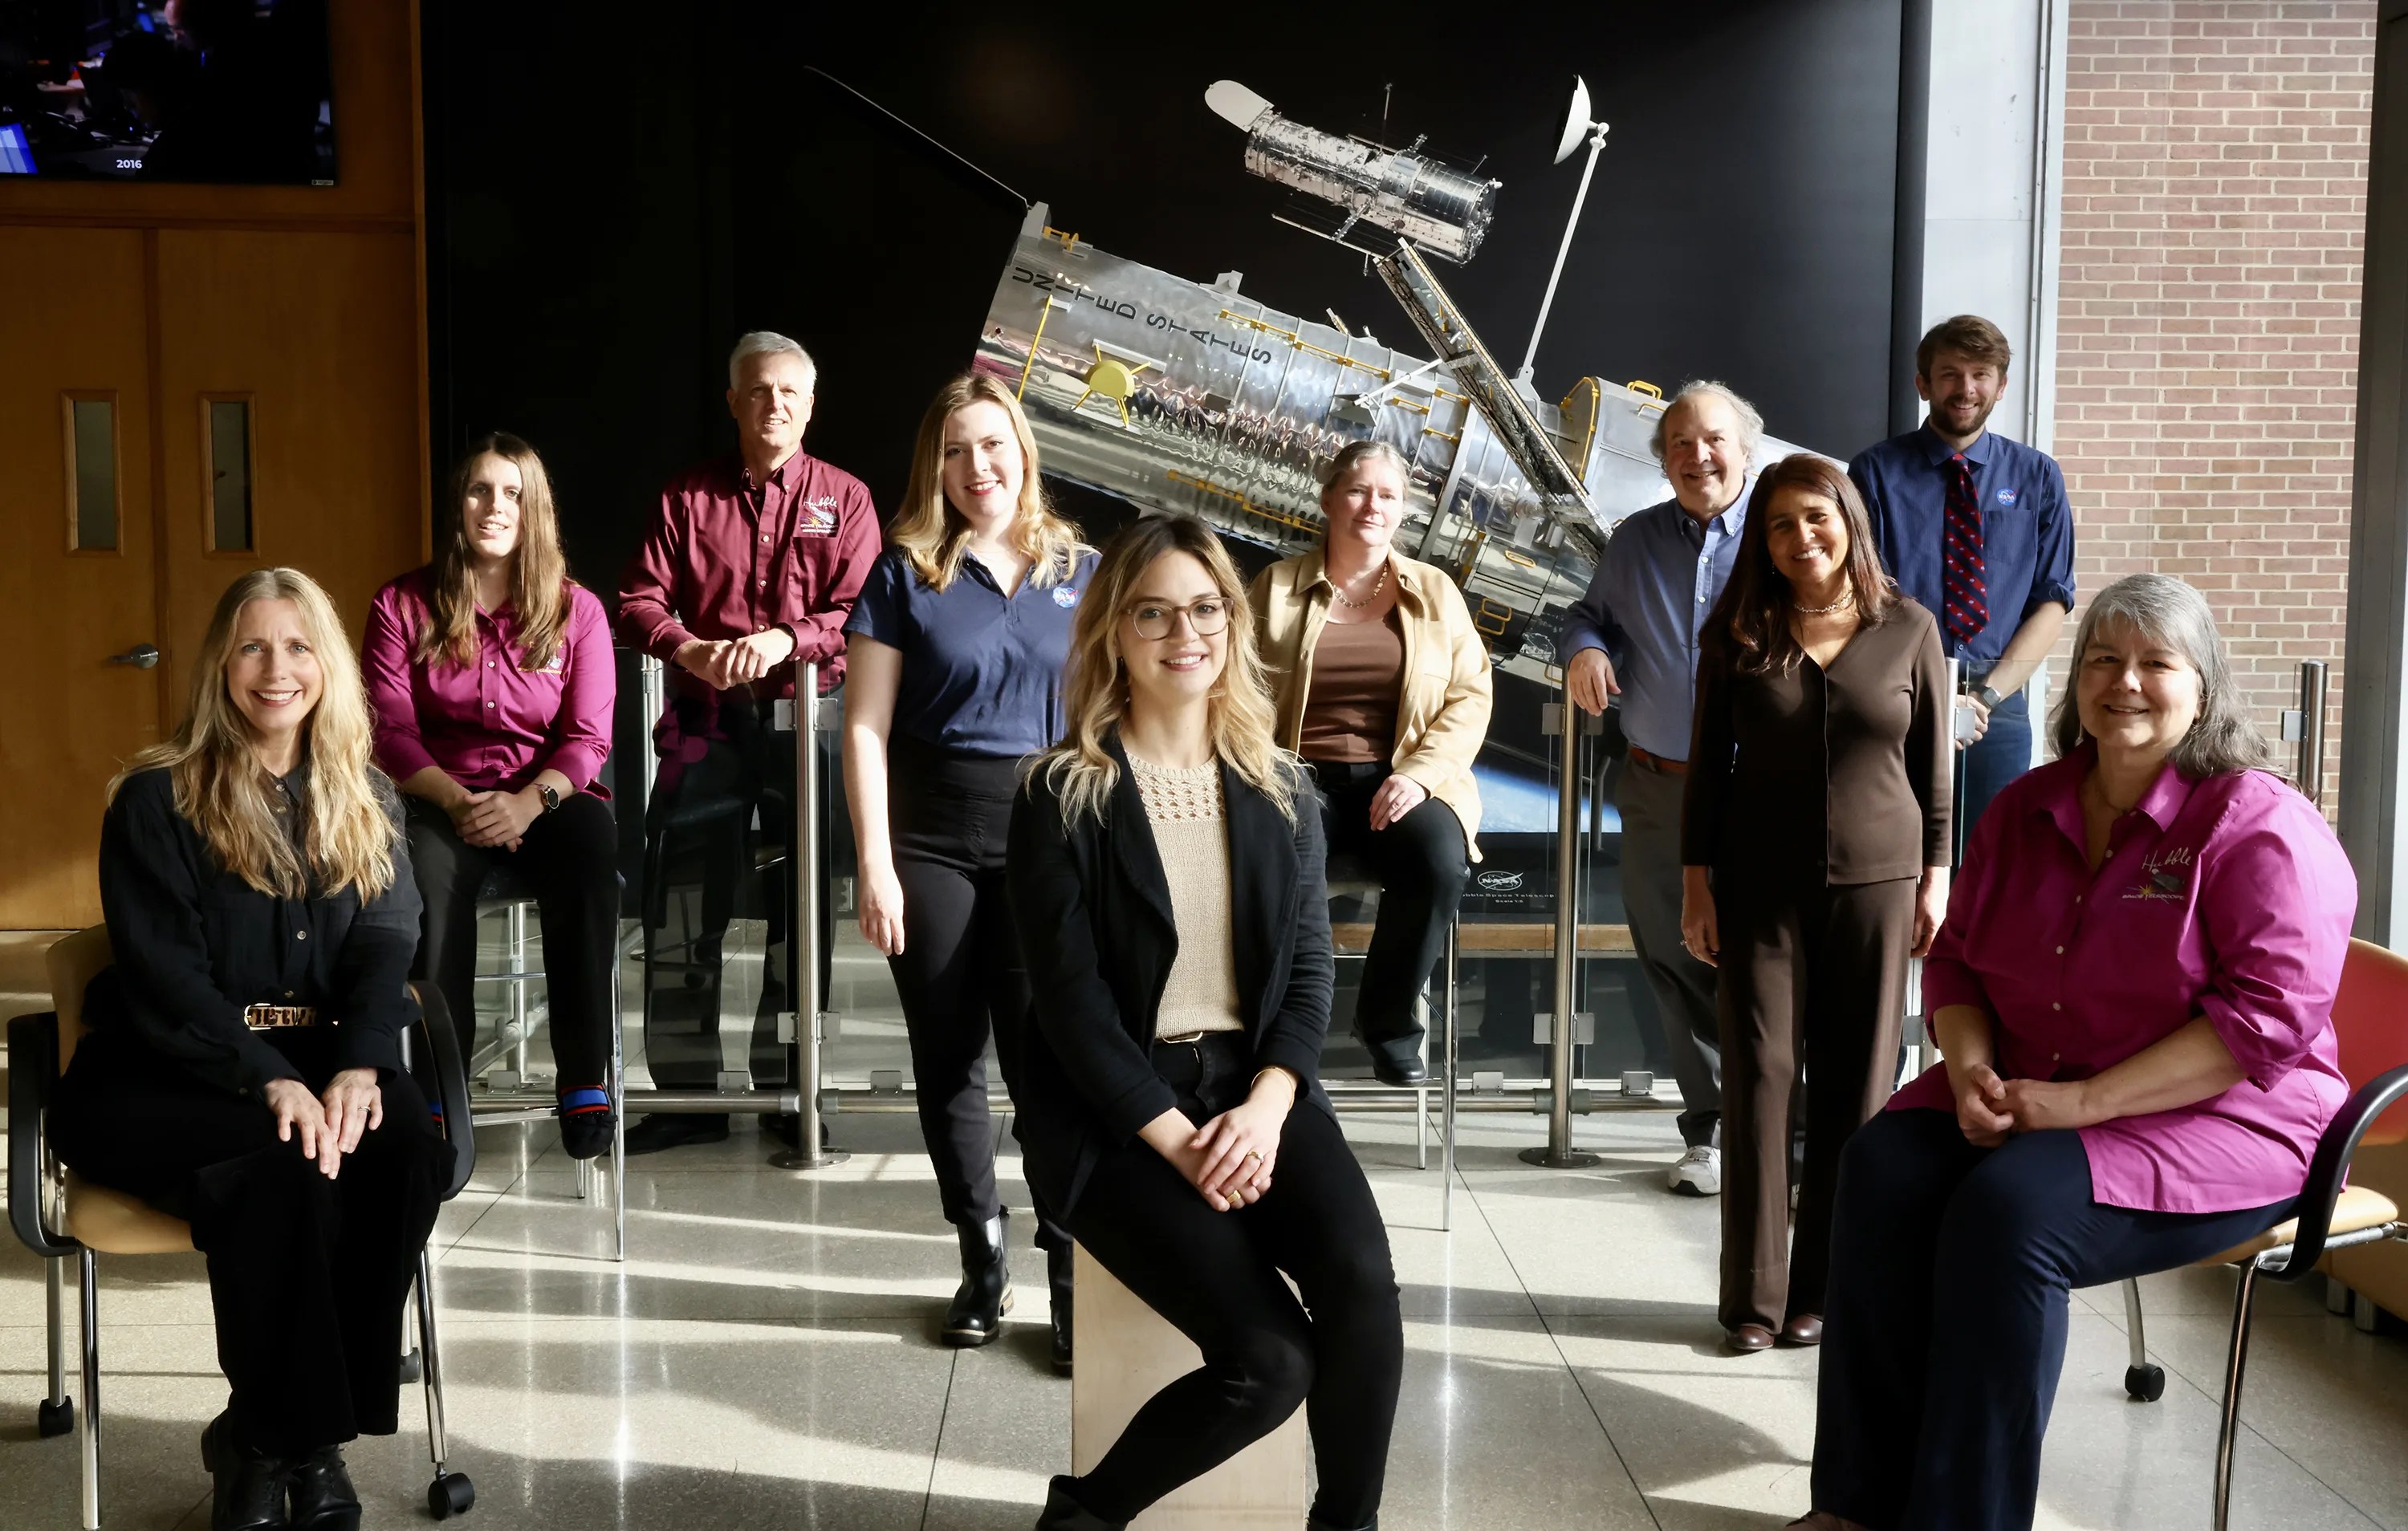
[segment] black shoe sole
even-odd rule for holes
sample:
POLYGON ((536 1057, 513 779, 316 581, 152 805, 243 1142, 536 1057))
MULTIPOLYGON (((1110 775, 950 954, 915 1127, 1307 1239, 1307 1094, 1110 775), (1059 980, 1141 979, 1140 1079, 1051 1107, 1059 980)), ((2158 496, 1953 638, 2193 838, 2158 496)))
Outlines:
POLYGON ((1013 1291, 1007 1286, 998 1306, 998 1322, 993 1329, 980 1329, 947 1327, 940 1332, 941 1343, 953 1348, 980 1348, 991 1343, 1001 1336, 1000 1319, 1010 1312, 1014 1298, 1013 1291))

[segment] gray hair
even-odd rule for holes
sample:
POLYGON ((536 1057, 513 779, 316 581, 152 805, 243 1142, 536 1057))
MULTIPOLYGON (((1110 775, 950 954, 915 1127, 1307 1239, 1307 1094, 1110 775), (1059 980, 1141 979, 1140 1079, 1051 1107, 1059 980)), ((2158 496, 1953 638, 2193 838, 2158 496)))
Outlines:
POLYGON ((2168 757, 2186 777, 2200 779, 2269 766, 2272 749, 2247 713, 2223 642, 2205 597, 2189 584, 2169 576, 2144 573, 2119 579, 2094 597, 2079 624, 2073 648, 2073 675, 2057 702, 2052 726, 2058 754, 2071 754, 2086 737, 2078 713, 2079 668, 2099 630, 2111 621, 2127 624, 2141 636, 2180 652, 2200 675, 2200 705, 2197 718, 2168 757))
POLYGON ((792 355, 799 361, 804 375, 803 389, 808 395, 815 389, 816 366, 810 356, 798 342, 783 335, 768 331, 753 331, 740 336, 729 356, 728 365, 730 389, 741 386, 741 370, 746 359, 758 355, 792 355))
POLYGON ((1764 422, 1758 410, 1745 398, 1716 379, 1693 379, 1683 384, 1659 413, 1650 444, 1655 459, 1662 465, 1666 456, 1665 425, 1673 408, 1699 394, 1717 396, 1728 405, 1739 421, 1741 442, 1746 462, 1752 464, 1763 434, 1764 422))

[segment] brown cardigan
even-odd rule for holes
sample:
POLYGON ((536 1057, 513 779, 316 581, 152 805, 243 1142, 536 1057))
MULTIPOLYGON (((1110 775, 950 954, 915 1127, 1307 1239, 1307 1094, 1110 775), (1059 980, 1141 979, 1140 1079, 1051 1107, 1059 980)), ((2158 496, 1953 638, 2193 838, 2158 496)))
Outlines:
POLYGON ((1926 866, 1950 864, 1953 784, 1951 707, 1936 624, 1925 608, 1903 598, 1880 625, 1860 628, 1826 669, 1803 658, 1791 673, 1740 674, 1727 627, 1702 633, 1683 832, 1684 864, 1809 886, 1855 884, 1919 877, 1926 866))

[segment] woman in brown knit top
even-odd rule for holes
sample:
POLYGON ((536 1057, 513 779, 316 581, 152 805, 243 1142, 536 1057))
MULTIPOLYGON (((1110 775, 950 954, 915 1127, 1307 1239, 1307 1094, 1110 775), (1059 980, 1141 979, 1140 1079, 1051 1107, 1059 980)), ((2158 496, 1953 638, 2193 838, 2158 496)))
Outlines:
POLYGON ((1329 1016, 1332 966, 1320 818, 1300 764, 1276 746, 1243 594, 1218 537, 1195 517, 1145 517, 1108 546, 1076 614, 1066 694, 1069 734, 1036 768, 1013 815, 1007 871, 1023 951, 1036 994, 1014 1118, 1029 1181, 1096 1259, 1199 1347, 1204 1364, 1149 1400, 1092 1472, 1054 1481, 1038 1531, 1111 1531, 1268 1432, 1307 1402, 1319 1480, 1311 1525, 1318 1531, 1365 1531, 1375 1526, 1402 1365, 1398 1295, 1380 1212, 1315 1076, 1329 1016))

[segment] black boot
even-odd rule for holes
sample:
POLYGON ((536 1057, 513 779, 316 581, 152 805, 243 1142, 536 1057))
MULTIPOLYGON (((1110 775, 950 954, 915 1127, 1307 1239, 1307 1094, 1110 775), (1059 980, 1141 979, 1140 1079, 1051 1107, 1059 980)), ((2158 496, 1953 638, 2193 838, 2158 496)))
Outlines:
POLYGON ((1332 1523, 1319 1519, 1308 1517, 1306 1531, 1377 1531, 1378 1522, 1376 1516, 1360 1527, 1340 1527, 1332 1523))
POLYGON ((294 1531, 358 1531, 363 1510, 348 1474, 339 1446, 328 1445, 294 1463, 290 1485, 291 1523, 294 1531))
POLYGON ((964 1279, 945 1315, 942 1339, 946 1345, 964 1348, 986 1345, 998 1336, 1002 1318, 1011 1306, 1007 1244, 1008 1215, 999 1211, 994 1218, 979 1223, 964 1223, 957 1226, 964 1279))
POLYGON ((202 1461, 213 1479, 210 1531, 277 1531, 289 1525, 285 1498, 292 1467, 287 1460, 243 1445, 236 1439, 230 1412, 224 1412, 205 1428, 201 1438, 202 1461))
POLYGON ((1108 1521, 1088 1511, 1072 1497, 1068 1491, 1069 1478, 1056 1477, 1050 1481, 1047 1502, 1034 1531, 1125 1531, 1127 1523, 1108 1521))
POLYGON ((1069 1248, 1047 1251, 1051 1309, 1050 1320, 1052 1366, 1058 1374, 1068 1376, 1073 1372, 1073 1253, 1069 1248))

